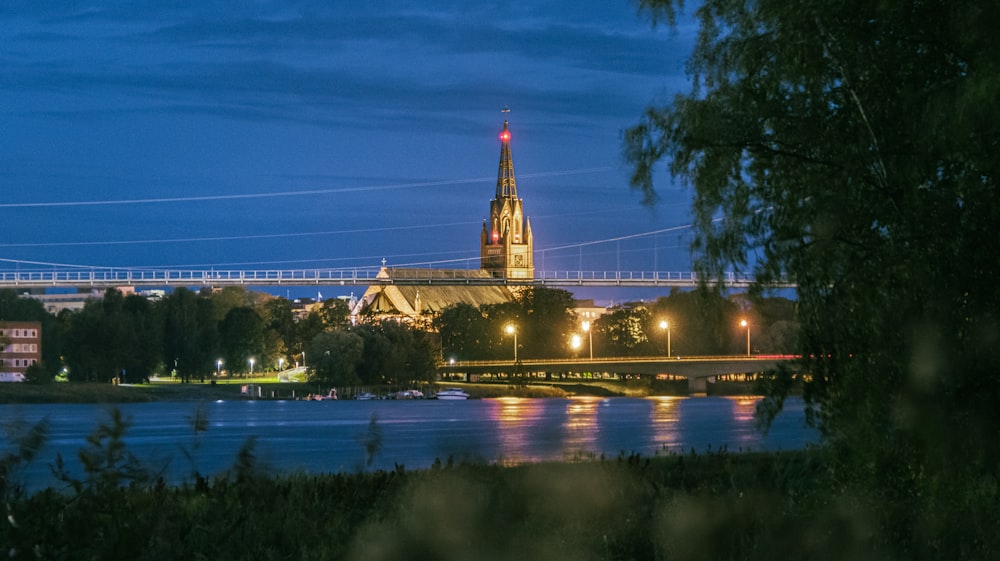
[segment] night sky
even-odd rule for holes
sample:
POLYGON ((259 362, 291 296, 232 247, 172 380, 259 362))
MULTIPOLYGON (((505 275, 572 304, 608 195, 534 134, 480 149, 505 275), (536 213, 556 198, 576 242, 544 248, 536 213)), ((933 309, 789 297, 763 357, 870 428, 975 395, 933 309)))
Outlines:
POLYGON ((673 185, 664 168, 658 177, 659 203, 648 209, 628 186, 629 170, 621 155, 622 130, 638 122, 645 106, 660 105, 690 86, 683 67, 693 42, 694 25, 653 28, 631 2, 602 0, 530 2, 455 2, 199 1, 183 8, 158 0, 83 3, 5 0, 0 6, 0 260, 0 269, 37 270, 69 265, 92 267, 259 269, 378 267, 383 259, 392 266, 478 267, 480 229, 495 187, 503 121, 509 118, 517 186, 535 235, 535 270, 689 271, 689 189, 673 185))

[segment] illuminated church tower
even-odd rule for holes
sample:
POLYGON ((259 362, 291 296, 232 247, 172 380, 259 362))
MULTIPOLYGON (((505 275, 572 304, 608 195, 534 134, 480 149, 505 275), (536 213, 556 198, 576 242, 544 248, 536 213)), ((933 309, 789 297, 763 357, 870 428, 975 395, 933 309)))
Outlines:
POLYGON ((521 200, 517 195, 510 145, 510 133, 506 119, 500 136, 501 150, 495 197, 491 200, 489 218, 484 220, 481 236, 481 269, 487 271, 495 278, 520 279, 534 279, 533 254, 533 238, 529 220, 524 215, 521 200))

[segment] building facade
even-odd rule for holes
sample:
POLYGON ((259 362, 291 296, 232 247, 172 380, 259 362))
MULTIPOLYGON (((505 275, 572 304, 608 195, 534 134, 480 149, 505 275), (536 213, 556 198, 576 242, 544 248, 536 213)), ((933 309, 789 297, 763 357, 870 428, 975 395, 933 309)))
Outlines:
POLYGON ((31 366, 41 361, 41 322, 20 322, 6 321, 0 323, 0 382, 19 382, 25 379, 24 373, 31 366))
POLYGON ((481 233, 481 268, 495 278, 520 279, 534 279, 533 252, 533 237, 529 219, 524 215, 522 199, 518 198, 510 145, 511 134, 507 120, 500 135, 501 151, 495 197, 491 200, 489 218, 484 221, 481 233))

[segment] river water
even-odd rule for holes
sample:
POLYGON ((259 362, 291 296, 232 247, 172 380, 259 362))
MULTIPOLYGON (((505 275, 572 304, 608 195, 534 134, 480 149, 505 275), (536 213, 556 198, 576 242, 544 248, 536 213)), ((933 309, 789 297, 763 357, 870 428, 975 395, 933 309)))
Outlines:
MULTIPOLYGON (((428 468, 436 459, 518 463, 637 453, 643 456, 694 451, 700 453, 725 447, 731 451, 798 449, 818 440, 816 432, 804 426, 804 405, 801 399, 791 398, 766 435, 757 430, 753 416, 758 397, 577 398, 559 399, 502 398, 461 401, 226 401, 204 403, 174 402, 117 405, 130 424, 125 440, 129 450, 148 467, 175 483, 185 480, 194 472, 213 476, 233 467, 239 449, 252 437, 258 468, 275 473, 303 472, 316 473, 392 468, 398 464, 410 469, 428 468), (207 422, 207 430, 195 434, 192 421, 200 409, 207 422), (371 456, 365 446, 374 443, 371 456)), ((30 490, 58 484, 49 470, 58 452, 66 462, 72 475, 83 477, 76 452, 85 446, 87 435, 108 418, 108 405, 0 405, 0 419, 34 422, 47 417, 51 424, 46 446, 41 456, 19 475, 30 490)))

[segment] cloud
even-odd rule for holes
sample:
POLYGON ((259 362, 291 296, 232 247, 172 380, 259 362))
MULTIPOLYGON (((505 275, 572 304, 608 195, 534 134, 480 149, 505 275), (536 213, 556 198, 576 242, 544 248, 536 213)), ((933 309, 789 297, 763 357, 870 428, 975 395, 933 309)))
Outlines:
POLYGON ((515 94, 554 113, 623 116, 614 109, 648 96, 646 89, 630 88, 628 76, 639 82, 680 73, 680 57, 666 49, 663 35, 614 25, 564 23, 552 14, 522 13, 509 18, 481 16, 506 12, 496 5, 474 11, 435 11, 434 6, 419 12, 346 13, 323 9, 322 4, 300 3, 294 12, 261 2, 256 9, 210 10, 211 4, 185 11, 154 7, 155 2, 128 7, 117 6, 84 13, 67 7, 61 16, 49 16, 42 21, 73 22, 41 26, 16 37, 22 52, 49 51, 48 57, 9 61, 0 88, 20 91, 93 91, 132 99, 131 104, 114 100, 112 106, 128 112, 145 105, 153 110, 211 112, 230 117, 301 120, 334 124, 360 119, 378 126, 392 125, 398 114, 425 115, 428 121, 441 118, 435 108, 472 109, 515 94), (78 45, 88 33, 91 37, 83 50, 78 45), (99 20, 113 25, 84 25, 99 20))

